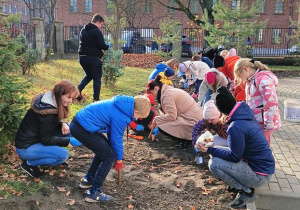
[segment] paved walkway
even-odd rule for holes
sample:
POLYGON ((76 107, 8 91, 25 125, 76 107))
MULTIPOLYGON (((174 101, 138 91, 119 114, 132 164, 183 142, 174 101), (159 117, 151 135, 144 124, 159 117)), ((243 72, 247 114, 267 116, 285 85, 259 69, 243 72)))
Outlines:
MULTIPOLYGON (((272 148, 276 163, 276 167, 275 176, 273 176, 269 184, 258 189, 258 194, 265 194, 281 196, 294 197, 298 198, 300 200, 300 135, 300 123, 291 122, 284 120, 284 100, 289 98, 300 99, 300 78, 285 78, 279 80, 279 84, 277 88, 277 93, 279 102, 279 106, 281 114, 282 124, 282 128, 274 133, 271 142, 271 148, 272 148)), ((261 203, 258 208, 265 209, 261 206, 266 206, 261 204, 265 201, 259 200, 257 204, 261 203)), ((276 206, 269 209, 277 209, 276 206)), ((291 208, 285 208, 286 210, 291 208)), ((271 202, 272 200, 268 201, 271 202)))

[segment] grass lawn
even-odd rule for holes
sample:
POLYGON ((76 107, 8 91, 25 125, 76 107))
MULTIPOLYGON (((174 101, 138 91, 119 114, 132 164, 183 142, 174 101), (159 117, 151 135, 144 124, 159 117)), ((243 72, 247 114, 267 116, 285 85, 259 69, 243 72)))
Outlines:
MULTIPOLYGON (((77 59, 71 60, 54 60, 47 62, 41 63, 37 65, 37 70, 29 76, 25 76, 32 82, 32 88, 27 92, 29 102, 35 94, 46 92, 51 89, 54 85, 54 84, 62 79, 66 79, 71 81, 75 84, 78 85, 85 74, 77 59)), ((124 74, 118 81, 115 85, 115 87, 107 87, 102 82, 102 86, 100 96, 101 100, 110 98, 117 94, 129 95, 133 96, 138 94, 144 89, 150 73, 153 69, 144 69, 138 68, 126 67, 121 70, 124 74)), ((82 103, 74 102, 71 106, 73 115, 79 110, 83 107, 92 102, 93 88, 93 82, 91 81, 82 92, 86 96, 87 100, 82 103)))
POLYGON ((273 71, 282 71, 293 70, 291 71, 296 70, 300 70, 300 66, 284 66, 272 65, 268 65, 269 68, 273 71))

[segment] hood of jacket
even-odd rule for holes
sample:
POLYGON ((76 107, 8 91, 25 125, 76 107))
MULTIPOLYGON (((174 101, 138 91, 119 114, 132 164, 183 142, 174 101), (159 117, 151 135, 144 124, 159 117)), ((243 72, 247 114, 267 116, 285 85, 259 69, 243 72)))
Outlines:
POLYGON ((134 99, 135 98, 122 95, 118 95, 113 97, 113 102, 114 106, 115 106, 122 112, 127 116, 132 119, 133 119, 134 113, 134 99))
POLYGON ((38 114, 44 115, 51 114, 58 114, 58 111, 55 99, 51 91, 49 91, 44 94, 40 94, 33 98, 31 103, 31 107, 34 112, 38 114))
POLYGON ((237 102, 233 109, 229 115, 227 120, 227 124, 229 124, 233 121, 240 120, 246 120, 250 121, 255 119, 254 114, 254 113, 248 105, 244 102, 237 102))
POLYGON ((160 64, 157 64, 155 68, 158 70, 160 70, 164 71, 164 69, 168 67, 167 65, 163 63, 158 63, 160 64))
POLYGON ((92 23, 91 22, 89 23, 88 24, 84 26, 84 29, 87 31, 94 29, 98 29, 98 27, 92 23))
POLYGON ((262 77, 270 77, 272 80, 274 85, 277 86, 278 84, 278 79, 273 72, 266 70, 257 70, 254 74, 252 78, 254 77, 255 78, 259 81, 260 81, 264 78, 262 77))

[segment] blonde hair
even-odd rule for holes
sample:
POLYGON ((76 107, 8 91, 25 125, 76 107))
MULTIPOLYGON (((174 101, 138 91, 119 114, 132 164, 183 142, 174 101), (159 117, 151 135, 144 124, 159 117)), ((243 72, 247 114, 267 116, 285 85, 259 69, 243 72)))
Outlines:
POLYGON ((259 61, 254 60, 247 58, 241 58, 235 63, 234 68, 234 79, 237 83, 239 85, 244 82, 241 78, 240 76, 243 67, 247 67, 252 69, 257 70, 257 69, 270 71, 270 70, 267 66, 263 64, 259 61))
POLYGON ((134 110, 139 112, 139 113, 141 117, 142 118, 146 118, 149 114, 151 109, 151 105, 150 101, 148 97, 141 95, 139 95, 134 97, 134 110))
POLYGON ((223 50, 220 52, 220 56, 222 56, 225 60, 224 56, 228 57, 227 56, 228 54, 228 50, 223 50))
POLYGON ((173 70, 177 70, 179 65, 179 61, 175 58, 173 58, 169 60, 164 63, 173 69, 173 70))

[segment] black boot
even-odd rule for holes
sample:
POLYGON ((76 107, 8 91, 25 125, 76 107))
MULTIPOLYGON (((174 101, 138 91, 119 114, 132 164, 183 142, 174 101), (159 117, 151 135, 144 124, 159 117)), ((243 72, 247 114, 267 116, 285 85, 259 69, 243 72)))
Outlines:
POLYGON ((192 141, 186 140, 182 140, 182 141, 175 145, 174 146, 175 148, 180 149, 184 149, 191 145, 192 141))

